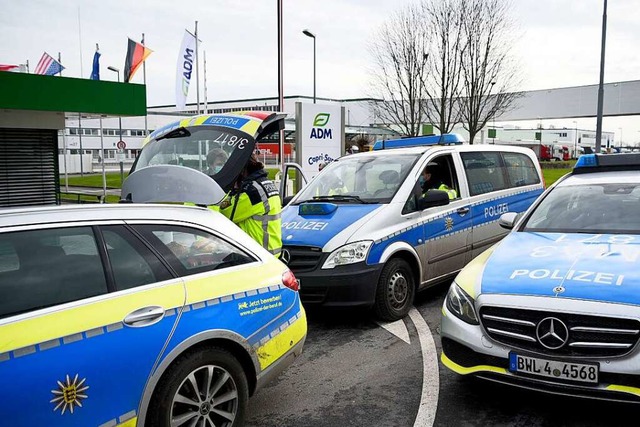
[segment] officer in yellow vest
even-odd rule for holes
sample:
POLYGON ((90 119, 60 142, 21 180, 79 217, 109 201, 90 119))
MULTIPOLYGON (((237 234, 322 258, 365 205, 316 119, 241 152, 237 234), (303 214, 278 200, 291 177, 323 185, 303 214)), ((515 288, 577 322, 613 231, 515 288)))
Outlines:
POLYGON ((431 162, 427 164, 420 177, 420 183, 424 194, 429 190, 439 190, 447 192, 450 200, 457 199, 457 191, 443 183, 439 176, 439 166, 436 162, 431 162))
POLYGON ((267 173, 263 165, 256 157, 252 155, 234 187, 220 206, 220 212, 236 224, 250 236, 275 256, 279 257, 282 246, 281 215, 281 202, 278 189, 274 183, 267 178, 267 173))

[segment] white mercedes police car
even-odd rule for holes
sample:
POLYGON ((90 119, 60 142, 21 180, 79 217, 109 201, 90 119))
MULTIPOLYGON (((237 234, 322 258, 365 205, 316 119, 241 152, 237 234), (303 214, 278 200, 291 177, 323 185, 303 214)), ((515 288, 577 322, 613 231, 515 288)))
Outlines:
POLYGON ((501 216, 501 226, 514 229, 507 237, 475 259, 460 272, 451 286, 442 310, 442 363, 453 371, 511 385, 565 395, 640 402, 640 270, 637 265, 640 253, 640 154, 592 155, 581 156, 573 171, 555 184, 524 214, 508 213, 501 216))

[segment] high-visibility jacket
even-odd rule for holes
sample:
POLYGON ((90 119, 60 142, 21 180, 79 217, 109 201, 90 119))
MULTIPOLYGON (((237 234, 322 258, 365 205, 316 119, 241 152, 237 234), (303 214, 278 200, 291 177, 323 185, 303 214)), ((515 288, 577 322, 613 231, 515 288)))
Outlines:
POLYGON ((232 190, 220 208, 220 212, 236 224, 250 236, 275 256, 279 257, 282 247, 281 212, 282 208, 279 192, 276 186, 272 181, 267 179, 267 172, 263 169, 252 174, 242 181, 240 188, 232 190))
POLYGON ((432 188, 427 188, 425 192, 429 190, 430 189, 434 189, 444 191, 448 194, 449 199, 452 200, 457 198, 457 192, 455 189, 448 187, 446 184, 442 183, 441 184, 436 186, 432 188))

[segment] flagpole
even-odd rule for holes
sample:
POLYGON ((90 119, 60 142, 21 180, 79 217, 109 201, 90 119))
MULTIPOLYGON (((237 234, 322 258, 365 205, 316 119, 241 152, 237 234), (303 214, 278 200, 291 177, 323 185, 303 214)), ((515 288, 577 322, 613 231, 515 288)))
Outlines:
POLYGON ((204 114, 208 114, 207 95, 207 76, 206 55, 206 51, 203 51, 204 73, 204 114))
POLYGON ((29 74, 29 61, 27 58, 26 62, 27 74, 29 74))
MULTIPOLYGON (((145 86, 145 121, 144 119, 145 138, 148 134, 148 116, 146 103, 147 101, 146 96, 147 98, 146 76, 146 61, 143 61, 143 82, 145 86)), ((142 33, 142 39, 141 43, 145 48, 145 35, 146 34, 142 33)))
MULTIPOLYGON (((81 178, 83 175, 83 156, 82 141, 82 137, 81 112, 78 112, 79 124, 79 133, 78 131, 79 138, 80 160, 80 166, 81 178)), ((81 26, 80 11, 80 7, 78 7, 78 22, 79 44, 80 65, 81 73, 81 79, 83 76, 83 68, 82 47, 81 26)))
MULTIPOLYGON (((62 53, 58 52, 58 62, 59 62, 61 66, 62 65, 61 58, 61 54, 62 53)), ((61 67, 59 74, 61 77, 62 75, 62 69, 61 67)))
MULTIPOLYGON (((283 76, 283 8, 283 0, 277 0, 277 14, 278 56, 278 109, 281 113, 284 109, 284 99, 283 76)), ((281 174, 284 174, 284 129, 279 131, 279 143, 280 165, 281 174)), ((284 180, 284 176, 280 179, 284 180)))
POLYGON ((102 157, 102 161, 101 162, 102 166, 102 170, 103 192, 103 197, 102 202, 103 204, 106 200, 106 181, 105 162, 104 141, 103 134, 102 115, 100 115, 100 137, 102 157))
POLYGON ((195 21, 195 36, 196 42, 195 40, 196 46, 195 52, 196 68, 196 79, 197 101, 197 114, 200 114, 200 104, 199 81, 199 63, 198 44, 199 40, 198 39, 198 21, 195 21))

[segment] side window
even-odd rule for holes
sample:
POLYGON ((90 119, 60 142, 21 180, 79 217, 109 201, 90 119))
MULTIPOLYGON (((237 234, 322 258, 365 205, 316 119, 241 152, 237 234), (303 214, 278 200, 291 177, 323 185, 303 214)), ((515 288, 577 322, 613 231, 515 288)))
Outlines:
POLYGON ((105 274, 93 231, 90 227, 67 228, 34 230, 0 234, 0 318, 103 294, 108 292, 105 274))
POLYGON ((250 255, 228 242, 212 234, 199 230, 187 227, 164 225, 144 225, 135 227, 167 260, 175 271, 181 276, 222 269, 255 261, 250 255))
POLYGON ((505 189, 509 187, 505 181, 504 169, 499 152, 466 152, 461 154, 469 186, 471 196, 478 195, 505 189))
POLYGON ((529 157, 521 153, 503 153, 503 157, 506 168, 509 181, 511 187, 516 187, 537 184, 541 182, 533 162, 529 157))
POLYGON ((103 227, 102 232, 105 242, 115 284, 116 290, 123 290, 171 279, 172 275, 157 257, 132 233, 124 227, 120 226, 103 227))

